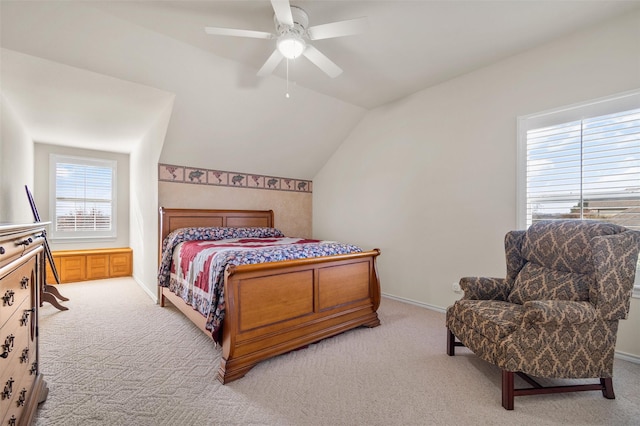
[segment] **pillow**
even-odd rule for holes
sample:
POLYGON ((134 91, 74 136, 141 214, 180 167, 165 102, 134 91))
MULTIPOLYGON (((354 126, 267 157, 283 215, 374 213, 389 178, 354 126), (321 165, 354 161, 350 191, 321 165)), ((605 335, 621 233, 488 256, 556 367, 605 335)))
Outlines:
POLYGON ((239 228, 229 227, 188 227, 177 229, 168 234, 163 243, 162 250, 173 247, 180 242, 198 240, 208 240, 213 241, 232 238, 261 238, 284 237, 284 234, 279 230, 275 228, 261 227, 243 227, 239 228))
POLYGON ((593 281, 593 276, 590 274, 584 274, 567 272, 550 269, 532 262, 528 262, 522 269, 515 280, 513 288, 508 297, 509 302, 518 304, 522 304, 528 301, 547 300, 589 301, 589 289, 593 281))
POLYGON ((168 286, 172 254, 175 246, 184 241, 205 240, 214 241, 233 238, 263 238, 284 237, 284 234, 279 230, 275 228, 261 227, 244 227, 240 228, 226 227, 189 227, 177 229, 168 234, 162 243, 161 259, 158 273, 159 285, 164 286, 168 286))

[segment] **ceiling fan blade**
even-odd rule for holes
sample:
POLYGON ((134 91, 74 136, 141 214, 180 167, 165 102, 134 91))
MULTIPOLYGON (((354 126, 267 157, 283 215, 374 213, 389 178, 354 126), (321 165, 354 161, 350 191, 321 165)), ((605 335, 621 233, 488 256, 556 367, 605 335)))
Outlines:
POLYGON ((353 35, 365 32, 368 27, 368 20, 365 16, 361 18, 358 18, 330 23, 310 27, 307 31, 308 35, 311 40, 316 40, 339 37, 353 35))
POLYGON ((277 48, 274 51, 260 69, 257 74, 257 76, 262 77, 271 74, 276 67, 281 61, 284 57, 277 48))
POLYGON ((332 78, 334 78, 341 74, 343 70, 327 57, 314 47, 308 44, 306 48, 302 54, 306 57, 328 75, 332 78))
POLYGON ((274 10, 277 21, 282 24, 292 27, 294 26, 289 0, 271 0, 271 3, 274 10))
POLYGON ((273 34, 267 32, 248 30, 235 29, 216 27, 205 27, 205 31, 207 34, 214 35, 245 37, 264 39, 268 39, 275 38, 273 34))

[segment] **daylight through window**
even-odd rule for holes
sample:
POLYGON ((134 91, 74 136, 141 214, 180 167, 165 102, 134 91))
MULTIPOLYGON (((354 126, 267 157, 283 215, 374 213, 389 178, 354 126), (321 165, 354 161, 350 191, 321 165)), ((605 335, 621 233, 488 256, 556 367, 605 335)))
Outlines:
POLYGON ((54 187, 54 197, 52 217, 53 221, 52 238, 90 238, 115 237, 115 194, 116 162, 112 161, 52 155, 52 167, 54 187))
POLYGON ((527 131, 527 160, 526 164, 527 206, 527 225, 539 220, 556 219, 594 219, 615 223, 633 229, 640 230, 640 108, 527 131))

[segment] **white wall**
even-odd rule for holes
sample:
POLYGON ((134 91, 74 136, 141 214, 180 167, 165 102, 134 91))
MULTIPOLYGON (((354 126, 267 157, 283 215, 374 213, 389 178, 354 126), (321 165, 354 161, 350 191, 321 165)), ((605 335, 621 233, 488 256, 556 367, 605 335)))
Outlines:
POLYGON ((33 159, 34 151, 33 142, 26 128, 4 96, 0 92, 0 195, 0 222, 29 223, 35 222, 25 190, 26 184, 33 193, 33 159))
POLYGON ((130 245, 133 250, 133 277, 155 301, 157 298, 158 241, 158 163, 172 111, 173 105, 173 98, 167 101, 163 111, 130 155, 131 167, 131 175, 130 188, 131 192, 130 209, 130 245))
MULTIPOLYGON (((314 179, 314 237, 347 240, 368 248, 381 247, 379 266, 383 293, 444 309, 459 297, 450 288, 460 277, 472 275, 505 277, 503 238, 506 232, 516 227, 516 117, 640 87, 640 13, 635 13, 559 40, 415 94, 400 101, 369 112, 314 179)), ((630 318, 619 333, 618 350, 640 356, 640 304, 634 299, 630 318)))

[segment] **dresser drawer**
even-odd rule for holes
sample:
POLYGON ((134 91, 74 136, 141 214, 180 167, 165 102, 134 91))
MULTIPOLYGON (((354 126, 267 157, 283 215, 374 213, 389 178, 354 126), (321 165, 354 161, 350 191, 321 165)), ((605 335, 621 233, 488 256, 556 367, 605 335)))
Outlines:
MULTIPOLYGON (((0 330, 0 376, 12 365, 18 362, 22 355, 25 349, 27 349, 27 358, 32 350, 28 348, 34 338, 33 331, 34 331, 33 322, 33 314, 31 307, 30 300, 25 300, 16 310, 6 323, 0 330)), ((35 354, 33 356, 35 360, 35 354)))
POLYGON ((31 296, 31 291, 35 277, 36 259, 32 258, 4 277, 0 282, 0 327, 2 327, 22 302, 31 296))
POLYGON ((24 363, 14 362, 12 366, 0 376, 0 413, 7 413, 11 411, 18 414, 29 396, 29 390, 32 388, 35 376, 29 372, 30 364, 24 363))
MULTIPOLYGON (((36 354, 37 346, 35 341, 29 339, 27 347, 28 351, 25 355, 24 349, 20 352, 16 364, 19 366, 13 370, 15 374, 12 395, 8 402, 5 417, 0 425, 9 425, 12 418, 15 419, 15 425, 25 425, 30 413, 24 412, 25 407, 29 405, 29 399, 36 397, 33 395, 37 372, 37 358, 36 354)), ((1 383, 2 387, 2 392, 7 382, 4 379, 1 383)))

